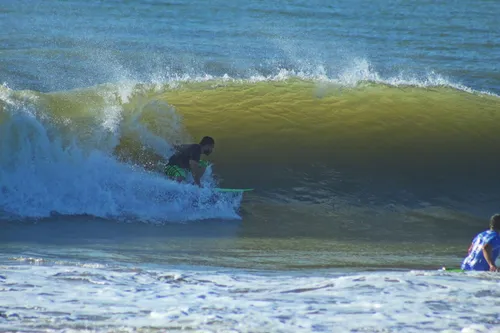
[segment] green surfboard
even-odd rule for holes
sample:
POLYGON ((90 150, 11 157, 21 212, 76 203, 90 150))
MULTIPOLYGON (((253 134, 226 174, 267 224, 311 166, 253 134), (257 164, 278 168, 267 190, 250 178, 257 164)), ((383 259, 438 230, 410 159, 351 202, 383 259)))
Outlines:
POLYGON ((250 188, 239 189, 223 188, 215 188, 215 191, 220 192, 229 192, 236 193, 252 191, 254 189, 250 188))
POLYGON ((465 271, 460 268, 445 268, 440 270, 443 270, 441 271, 452 272, 463 272, 465 271))

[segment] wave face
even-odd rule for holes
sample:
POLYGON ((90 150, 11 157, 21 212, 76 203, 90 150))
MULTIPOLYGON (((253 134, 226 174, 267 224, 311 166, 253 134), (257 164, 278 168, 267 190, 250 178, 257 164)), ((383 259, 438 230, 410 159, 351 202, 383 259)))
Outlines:
MULTIPOLYGON (((229 78, 178 81, 159 84, 126 83, 50 93, 11 90, 4 86, 1 90, 1 152, 2 208, 4 212, 20 216, 47 216, 54 213, 71 215, 88 214, 103 217, 130 217, 148 220, 179 220, 237 216, 240 198, 224 198, 215 206, 209 194, 200 196, 194 187, 176 184, 164 179, 161 174, 149 171, 161 155, 167 159, 174 143, 194 141, 204 135, 213 135, 217 143, 216 151, 210 158, 221 185, 228 187, 252 187, 257 189, 256 195, 267 201, 322 204, 375 205, 404 205, 411 207, 438 205, 475 212, 494 207, 498 199, 499 138, 496 129, 500 116, 500 101, 497 95, 480 93, 450 86, 364 81, 348 85, 329 80, 313 79, 288 75, 281 77, 234 80, 229 78)), ((209 184, 216 184, 210 172, 205 181, 209 184)))

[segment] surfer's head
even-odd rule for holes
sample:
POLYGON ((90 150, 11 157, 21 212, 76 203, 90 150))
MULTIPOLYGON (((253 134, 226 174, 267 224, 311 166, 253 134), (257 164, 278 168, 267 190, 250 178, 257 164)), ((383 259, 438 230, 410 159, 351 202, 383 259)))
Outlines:
POLYGON ((500 233, 500 214, 496 214, 492 216, 490 220, 490 229, 492 230, 499 231, 500 233))
POLYGON ((200 144, 201 148, 201 152, 207 156, 211 154, 214 148, 215 144, 215 142, 213 138, 208 136, 204 136, 206 137, 203 137, 199 144, 200 144))

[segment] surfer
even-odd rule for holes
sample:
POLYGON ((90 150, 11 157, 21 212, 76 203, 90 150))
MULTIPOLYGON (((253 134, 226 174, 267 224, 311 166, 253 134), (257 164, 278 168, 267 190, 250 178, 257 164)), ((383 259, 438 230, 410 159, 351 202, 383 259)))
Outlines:
POLYGON ((500 269, 496 267, 495 262, 500 252, 500 214, 494 214, 490 220, 490 229, 480 233, 474 238, 468 250, 468 255, 464 260, 461 267, 463 270, 490 271, 496 272, 500 269))
POLYGON ((168 163, 165 168, 165 174, 170 178, 180 182, 185 181, 189 171, 193 175, 194 183, 199 186, 201 186, 200 180, 204 173, 208 164, 207 162, 200 160, 201 154, 210 155, 215 147, 215 142, 213 138, 208 136, 202 138, 199 144, 186 144, 175 146, 176 151, 169 159, 168 163))

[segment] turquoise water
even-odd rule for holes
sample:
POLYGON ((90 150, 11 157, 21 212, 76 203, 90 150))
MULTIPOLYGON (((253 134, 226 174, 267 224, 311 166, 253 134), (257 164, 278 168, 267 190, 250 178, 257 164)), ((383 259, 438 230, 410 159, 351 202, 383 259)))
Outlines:
POLYGON ((464 273, 439 270, 458 267, 474 235, 488 227, 488 219, 498 208, 498 123, 500 115, 500 51, 499 2, 365 1, 231 1, 3 1, 0 5, 0 289, 0 330, 21 332, 76 331, 338 332, 498 332, 498 274, 484 272, 464 273), (169 158, 174 143, 197 140, 210 133, 218 142, 202 189, 169 181, 153 167, 159 158, 169 158), (212 192, 211 187, 255 188, 244 195, 212 192))
POLYGON ((472 88, 496 93, 500 91, 498 69, 500 30, 496 21, 500 6, 496 1, 463 1, 450 3, 426 1, 413 2, 399 1, 340 1, 333 4, 322 1, 304 2, 298 1, 288 2, 240 1, 207 3, 202 1, 128 1, 124 3, 65 1, 7 1, 3 2, 1 15, 2 41, 2 78, 11 88, 47 91, 76 88, 125 79, 150 80, 156 77, 190 75, 194 77, 205 75, 243 77, 260 74, 276 73, 281 68, 309 73, 321 72, 331 77, 341 76, 353 63, 353 59, 358 58, 368 61, 372 70, 384 77, 398 76, 419 78, 424 81, 429 73, 435 73, 454 83, 461 83, 472 88))

